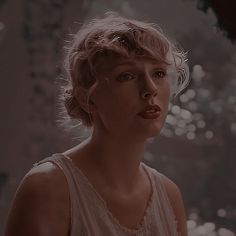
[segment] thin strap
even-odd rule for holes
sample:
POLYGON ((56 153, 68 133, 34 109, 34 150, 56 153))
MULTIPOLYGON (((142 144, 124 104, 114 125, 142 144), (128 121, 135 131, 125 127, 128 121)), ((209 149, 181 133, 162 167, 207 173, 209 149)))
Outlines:
POLYGON ((50 162, 56 165, 61 170, 65 177, 68 185, 69 190, 70 204, 70 228, 71 232, 70 235, 74 235, 73 232, 74 219, 73 214, 74 216, 74 211, 76 203, 76 200, 74 196, 76 196, 76 191, 75 184, 76 186, 75 180, 72 173, 71 168, 68 164, 61 156, 57 154, 53 154, 52 156, 44 158, 44 159, 38 162, 33 164, 34 167, 46 162, 50 162))
POLYGON ((72 232, 71 235, 84 235, 84 227, 82 223, 82 222, 86 222, 86 232, 90 235, 95 235, 95 233, 93 227, 93 222, 88 214, 83 214, 83 212, 87 212, 88 210, 86 204, 83 204, 84 200, 87 196, 81 193, 84 192, 84 185, 82 185, 83 181, 82 182, 80 177, 79 179, 76 171, 75 173, 75 169, 73 164, 70 158, 67 156, 61 153, 54 153, 53 156, 59 165, 61 163, 62 168, 67 178, 69 186, 70 186, 71 204, 71 219, 72 217, 71 224, 72 224, 71 228, 72 232))
POLYGON ((73 162, 71 158, 63 154, 60 155, 63 155, 68 161, 69 159, 69 163, 76 171, 80 176, 81 178, 85 183, 88 188, 94 193, 96 197, 96 198, 100 201, 96 203, 99 204, 99 202, 102 204, 101 207, 106 210, 107 213, 115 225, 117 227, 121 230, 130 233, 140 233, 144 231, 145 229, 145 225, 148 217, 150 213, 148 212, 150 211, 154 200, 155 194, 155 190, 154 181, 147 170, 146 170, 145 166, 142 166, 143 169, 145 173, 149 179, 151 186, 152 190, 152 194, 149 199, 147 204, 145 212, 142 220, 136 229, 131 229, 124 226, 119 223, 119 222, 113 215, 110 211, 105 200, 104 200, 93 186, 86 176, 84 174, 73 162))
POLYGON ((146 166, 151 172, 155 179, 156 177, 156 183, 155 185, 158 192, 160 196, 161 200, 159 201, 157 201, 158 206, 160 210, 160 216, 162 220, 160 221, 168 223, 165 225, 163 225, 165 232, 168 232, 170 236, 171 235, 176 236, 178 235, 177 230, 177 223, 174 212, 169 200, 165 185, 164 186, 163 178, 163 174, 157 171, 157 170, 146 165, 146 166))

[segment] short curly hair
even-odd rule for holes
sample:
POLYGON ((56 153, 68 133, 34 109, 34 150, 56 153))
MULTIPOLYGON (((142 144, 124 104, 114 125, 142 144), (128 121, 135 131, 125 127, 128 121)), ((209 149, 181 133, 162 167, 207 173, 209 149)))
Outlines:
POLYGON ((160 27, 155 24, 143 22, 123 17, 113 12, 107 12, 104 17, 95 19, 83 25, 80 29, 73 37, 65 48, 66 52, 64 63, 66 86, 61 86, 60 100, 65 108, 70 120, 75 120, 87 127, 93 127, 93 121, 90 114, 82 109, 77 100, 75 94, 75 90, 79 85, 87 89, 90 95, 97 86, 96 73, 96 61, 108 55, 124 56, 129 58, 139 56, 144 56, 152 58, 162 62, 167 63, 167 53, 171 51, 175 63, 174 67, 178 73, 177 80, 177 85, 174 92, 175 96, 186 87, 189 81, 188 68, 186 61, 186 53, 180 49, 166 37, 160 27))

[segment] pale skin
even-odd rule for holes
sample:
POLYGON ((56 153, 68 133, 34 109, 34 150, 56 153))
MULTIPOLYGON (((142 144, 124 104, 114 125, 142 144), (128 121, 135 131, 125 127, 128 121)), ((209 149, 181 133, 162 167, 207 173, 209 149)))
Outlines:
MULTIPOLYGON (((77 146, 64 152, 83 172, 99 194, 106 202, 111 213, 124 227, 135 228, 142 221, 146 206, 151 194, 151 184, 140 165, 148 138, 158 135, 163 127, 168 110, 170 95, 170 84, 166 75, 167 65, 147 58, 136 58, 132 60, 121 58, 114 58, 99 66, 104 73, 98 76, 99 85, 90 98, 90 103, 87 103, 86 92, 83 88, 78 88, 77 99, 84 110, 90 111, 93 118, 93 131, 91 136, 77 146), (146 120, 137 115, 141 111, 149 104, 158 104, 161 108, 161 115, 153 120, 146 120)), ((58 168, 51 163, 47 162, 31 170, 23 179, 16 193, 7 221, 5 236, 21 235, 50 236, 54 235, 63 236, 70 235, 70 202, 67 184, 64 176, 58 168)), ((186 217, 182 197, 178 186, 166 176, 163 181, 178 224, 178 231, 181 236, 187 236, 186 217)))

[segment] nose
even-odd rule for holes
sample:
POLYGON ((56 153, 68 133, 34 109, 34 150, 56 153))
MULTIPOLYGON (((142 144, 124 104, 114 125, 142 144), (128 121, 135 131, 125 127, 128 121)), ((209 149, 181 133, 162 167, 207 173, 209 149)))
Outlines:
POLYGON ((144 80, 144 83, 142 84, 141 93, 141 98, 144 99, 149 99, 153 97, 157 96, 157 86, 149 76, 146 76, 144 80))

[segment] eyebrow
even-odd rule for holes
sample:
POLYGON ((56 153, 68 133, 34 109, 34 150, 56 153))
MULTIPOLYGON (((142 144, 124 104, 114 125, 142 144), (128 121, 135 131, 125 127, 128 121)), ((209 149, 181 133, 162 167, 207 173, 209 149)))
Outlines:
POLYGON ((111 67, 113 68, 110 69, 114 69, 116 67, 121 66, 125 66, 123 65, 127 66, 126 65, 130 66, 131 65, 135 65, 135 62, 133 61, 128 60, 130 61, 125 61, 118 63, 111 67))
MULTIPOLYGON (((117 67, 124 66, 135 66, 136 64, 134 60, 126 60, 128 61, 123 61, 112 66, 110 70, 112 71, 116 69, 117 67)), ((150 60, 150 63, 154 66, 168 66, 168 63, 163 62, 156 60, 150 60)))
POLYGON ((112 65, 111 66, 109 69, 109 73, 113 72, 115 70, 119 67, 124 66, 134 66, 135 64, 135 62, 131 61, 121 61, 123 62, 114 63, 116 64, 112 65))

